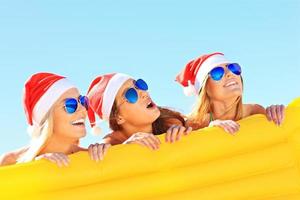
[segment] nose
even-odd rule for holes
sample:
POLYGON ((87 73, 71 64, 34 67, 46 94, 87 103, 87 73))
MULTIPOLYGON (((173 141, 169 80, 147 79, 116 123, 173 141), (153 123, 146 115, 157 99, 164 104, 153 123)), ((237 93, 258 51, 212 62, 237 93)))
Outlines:
POLYGON ((140 95, 141 99, 145 99, 149 98, 149 95, 147 91, 139 90, 139 97, 140 95))
POLYGON ((228 78, 232 77, 232 75, 233 75, 231 71, 226 67, 225 69, 225 73, 224 71, 226 78, 228 78))
POLYGON ((87 111, 85 107, 80 103, 78 103, 78 107, 76 112, 80 114, 84 115, 85 118, 87 115, 87 111))

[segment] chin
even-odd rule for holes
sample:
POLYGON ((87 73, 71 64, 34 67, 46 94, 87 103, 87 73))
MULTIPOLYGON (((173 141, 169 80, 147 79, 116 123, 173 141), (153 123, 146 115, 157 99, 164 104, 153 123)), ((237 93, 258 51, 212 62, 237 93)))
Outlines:
POLYGON ((83 130, 73 130, 73 134, 75 134, 73 136, 77 138, 81 138, 86 136, 87 131, 85 129, 83 130))

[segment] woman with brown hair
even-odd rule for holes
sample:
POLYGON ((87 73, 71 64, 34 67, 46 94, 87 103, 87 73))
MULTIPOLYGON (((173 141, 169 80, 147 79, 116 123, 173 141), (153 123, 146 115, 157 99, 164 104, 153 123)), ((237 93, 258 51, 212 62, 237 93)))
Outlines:
MULTIPOLYGON (((125 143, 137 143, 148 147, 152 149, 159 149, 160 140, 155 135, 166 133, 165 141, 171 143, 180 139, 182 135, 186 135, 191 132, 191 128, 185 127, 185 121, 183 116, 179 113, 166 108, 158 107, 151 98, 148 92, 148 84, 142 79, 135 80, 131 77, 125 74, 117 73, 112 74, 105 74, 94 79, 89 87, 87 95, 89 99, 90 105, 88 112, 88 116, 94 131, 98 129, 95 127, 96 121, 95 114, 97 114, 99 118, 109 123, 109 125, 113 132, 107 135, 104 139, 105 142, 113 145, 125 143)), ((97 143, 93 146, 89 146, 97 153, 97 143)))

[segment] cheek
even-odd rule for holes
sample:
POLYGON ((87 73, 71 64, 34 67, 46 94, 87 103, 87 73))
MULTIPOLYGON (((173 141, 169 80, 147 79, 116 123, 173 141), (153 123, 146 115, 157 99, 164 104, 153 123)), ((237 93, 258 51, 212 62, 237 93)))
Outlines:
MULTIPOLYGON (((122 110, 120 110, 120 113, 128 123, 139 125, 137 124, 153 123, 157 117, 158 117, 156 113, 154 112, 149 111, 141 105, 137 104, 127 104, 125 107, 125 104, 122 110)), ((158 114, 159 116, 159 113, 158 114)))
POLYGON ((222 85, 222 82, 221 81, 217 82, 213 81, 214 80, 209 79, 207 83, 207 93, 209 97, 215 98, 223 96, 223 92, 224 92, 222 85))
POLYGON ((67 131, 65 130, 70 130, 70 117, 66 112, 62 111, 58 112, 55 112, 53 115, 53 129, 54 133, 64 133, 67 131))

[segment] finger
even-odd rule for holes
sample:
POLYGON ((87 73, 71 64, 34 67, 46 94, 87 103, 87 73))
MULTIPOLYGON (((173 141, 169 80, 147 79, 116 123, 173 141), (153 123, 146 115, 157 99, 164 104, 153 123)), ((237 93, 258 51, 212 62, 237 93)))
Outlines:
POLYGON ((155 149, 146 138, 143 139, 138 141, 142 143, 142 145, 146 147, 152 149, 150 150, 155 150, 155 149))
POLYGON ((111 146, 111 144, 105 144, 103 148, 103 156, 105 156, 107 152, 107 151, 111 146))
POLYGON ((171 140, 170 142, 172 143, 175 142, 177 135, 179 131, 179 127, 177 126, 176 126, 172 129, 171 140))
POLYGON ((52 162, 56 164, 56 160, 52 157, 46 154, 44 155, 42 155, 37 158, 39 159, 37 160, 44 159, 48 161, 52 162))
POLYGON ((187 127, 186 132, 185 130, 184 135, 187 135, 191 133, 192 131, 192 127, 187 127))
POLYGON ((283 122, 285 115, 285 106, 283 105, 279 106, 281 107, 281 124, 283 122))
POLYGON ((270 110, 270 107, 267 107, 266 112, 266 114, 268 121, 272 121, 272 114, 270 110))
POLYGON ((67 167, 69 165, 69 161, 67 156, 63 154, 57 154, 57 155, 62 163, 63 165, 67 167))
POLYGON ((239 129, 240 128, 239 124, 233 121, 229 121, 229 125, 230 125, 234 132, 235 134, 239 129))
POLYGON ((156 140, 150 136, 152 135, 149 136, 143 139, 146 141, 147 141, 148 145, 150 145, 150 147, 154 150, 158 149, 158 146, 156 145, 154 140, 156 140))
POLYGON ((92 150, 93 156, 96 162, 98 162, 100 160, 98 151, 99 149, 98 150, 99 144, 95 144, 93 148, 93 152, 92 150))
MULTIPOLYGON (((98 146, 102 146, 101 147, 100 153, 101 152, 100 156, 100 160, 103 160, 108 148, 110 147, 110 144, 103 144, 98 146)), ((98 151, 99 153, 99 148, 98 151)))
POLYGON ((277 121, 277 125, 280 125, 281 123, 282 114, 281 105, 276 105, 275 109, 276 107, 277 121))
POLYGON ((59 167, 63 167, 63 161, 61 161, 59 156, 56 154, 52 154, 51 158, 52 157, 55 161, 56 163, 59 167))
POLYGON ((161 142, 158 137, 154 136, 156 135, 151 134, 150 136, 156 147, 159 148, 159 147, 161 143, 161 142))
POLYGON ((93 156, 93 145, 91 145, 93 144, 89 145, 88 149, 88 153, 90 157, 91 160, 95 160, 93 156))
POLYGON ((170 142, 171 140, 172 130, 174 127, 174 125, 172 125, 167 131, 166 135, 165 136, 165 142, 170 142))
POLYGON ((180 140, 186 129, 186 128, 182 126, 179 128, 179 132, 178 132, 176 137, 176 141, 180 140))
POLYGON ((277 117, 276 110, 276 106, 272 106, 271 109, 271 113, 273 122, 276 124, 277 124, 277 120, 278 122, 277 117))
POLYGON ((98 151, 97 149, 98 155, 99 160, 103 160, 104 156, 103 153, 104 155, 104 148, 105 144, 99 144, 97 147, 98 151))
POLYGON ((228 124, 224 122, 224 123, 221 124, 225 130, 227 130, 228 133, 232 134, 234 132, 231 126, 228 124))

